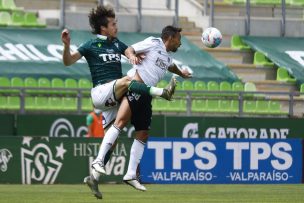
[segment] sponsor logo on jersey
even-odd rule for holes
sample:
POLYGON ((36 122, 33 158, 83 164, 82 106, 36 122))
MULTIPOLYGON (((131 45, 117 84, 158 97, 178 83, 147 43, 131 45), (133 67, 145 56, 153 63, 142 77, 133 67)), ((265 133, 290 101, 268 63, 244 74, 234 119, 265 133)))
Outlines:
POLYGON ((168 65, 167 65, 166 61, 162 60, 164 59, 158 58, 157 59, 155 63, 155 65, 164 70, 166 70, 168 65))

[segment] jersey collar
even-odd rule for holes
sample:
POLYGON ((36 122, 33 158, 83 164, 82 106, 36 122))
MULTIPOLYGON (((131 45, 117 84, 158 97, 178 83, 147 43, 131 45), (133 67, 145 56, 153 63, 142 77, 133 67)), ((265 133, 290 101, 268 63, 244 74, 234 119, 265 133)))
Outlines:
POLYGON ((107 36, 102 35, 98 34, 97 33, 97 38, 98 38, 102 40, 107 40, 107 36))

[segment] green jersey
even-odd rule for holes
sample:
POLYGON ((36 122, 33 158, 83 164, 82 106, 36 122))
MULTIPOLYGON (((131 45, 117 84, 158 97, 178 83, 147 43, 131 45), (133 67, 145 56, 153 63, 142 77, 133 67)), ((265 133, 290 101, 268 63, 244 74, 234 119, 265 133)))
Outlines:
POLYGON ((79 53, 86 58, 88 64, 90 69, 93 85, 94 87, 100 84, 103 84, 108 82, 122 77, 121 58, 121 54, 123 54, 127 48, 127 46, 116 38, 111 41, 104 36, 98 35, 97 39, 92 39, 81 45, 78 49, 79 53))

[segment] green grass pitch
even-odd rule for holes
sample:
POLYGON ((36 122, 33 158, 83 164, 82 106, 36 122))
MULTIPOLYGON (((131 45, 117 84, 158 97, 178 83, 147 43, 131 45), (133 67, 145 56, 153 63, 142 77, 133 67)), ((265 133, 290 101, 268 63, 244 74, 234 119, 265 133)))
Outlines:
POLYGON ((0 186, 0 202, 3 203, 74 203, 89 203, 93 202, 118 203, 188 203, 211 202, 256 202, 291 203, 304 202, 304 184, 280 185, 209 185, 205 184, 201 185, 191 185, 187 184, 179 185, 163 185, 151 184, 147 185, 148 192, 141 192, 135 190, 129 186, 122 184, 104 184, 100 185, 103 195, 103 200, 98 200, 92 196, 86 185, 16 185, 4 184, 0 186))

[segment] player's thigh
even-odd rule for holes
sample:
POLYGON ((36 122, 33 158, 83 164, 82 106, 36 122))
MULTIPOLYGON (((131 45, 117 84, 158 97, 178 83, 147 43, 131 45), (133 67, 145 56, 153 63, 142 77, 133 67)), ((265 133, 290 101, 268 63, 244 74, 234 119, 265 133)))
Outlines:
POLYGON ((117 83, 116 81, 114 90, 115 94, 115 97, 119 100, 124 96, 128 89, 128 85, 129 85, 131 80, 130 79, 130 78, 126 76, 122 78, 117 80, 117 83))
POLYGON ((115 97, 114 92, 114 88, 116 81, 116 80, 105 84, 99 85, 91 89, 91 95, 93 104, 95 108, 102 110, 102 112, 118 106, 119 104, 119 103, 115 97))
POLYGON ((115 122, 115 126, 121 129, 126 126, 129 121, 131 118, 131 110, 128 102, 127 97, 124 97, 122 101, 121 102, 117 115, 115 122))
POLYGON ((111 124, 114 123, 115 119, 117 115, 118 110, 118 106, 112 108, 102 112, 103 120, 103 125, 104 129, 108 130, 106 129, 108 129, 108 126, 109 128, 111 124))

